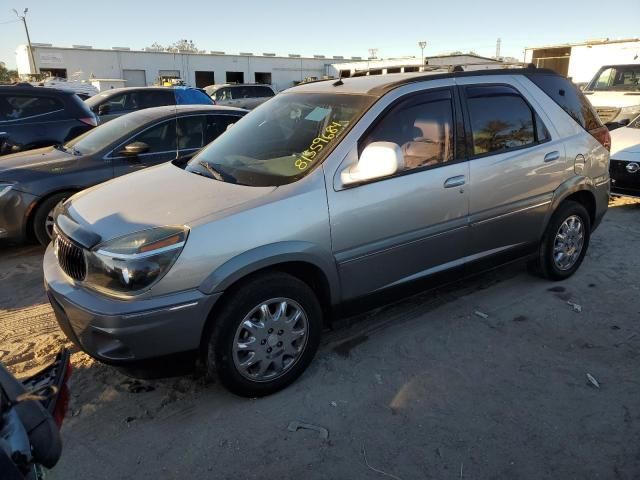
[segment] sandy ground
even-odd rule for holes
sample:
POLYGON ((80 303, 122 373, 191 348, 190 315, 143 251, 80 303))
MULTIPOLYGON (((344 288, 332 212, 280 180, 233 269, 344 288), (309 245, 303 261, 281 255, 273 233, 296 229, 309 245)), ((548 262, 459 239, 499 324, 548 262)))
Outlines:
MULTIPOLYGON (((594 237, 582 269, 568 281, 552 284, 528 275, 520 262, 437 291, 426 292, 359 316, 327 336, 311 368, 291 388, 265 399, 251 400, 235 397, 216 384, 208 384, 193 375, 163 380, 134 381, 76 351, 71 410, 63 428, 64 454, 50 479, 306 478, 311 479, 365 478, 436 479, 640 479, 640 201, 617 199, 594 237), (306 422, 329 430, 328 440, 313 430, 287 431, 291 421, 306 422), (599 389, 588 382, 587 372, 599 382, 599 389), (579 313, 567 301, 583 307, 579 313)), ((41 247, 0 247, 0 360, 21 376, 46 363, 65 340, 57 328, 42 288, 41 247)))

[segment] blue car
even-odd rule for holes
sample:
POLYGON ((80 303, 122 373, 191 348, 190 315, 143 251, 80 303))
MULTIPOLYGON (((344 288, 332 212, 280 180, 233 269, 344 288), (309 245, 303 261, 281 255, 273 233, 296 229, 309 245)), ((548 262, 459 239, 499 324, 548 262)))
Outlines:
POLYGON ((137 87, 113 89, 100 93, 84 101, 98 118, 101 124, 128 113, 139 110, 153 107, 173 105, 210 105, 214 104, 213 100, 202 90, 190 87, 180 86, 176 87, 137 87))

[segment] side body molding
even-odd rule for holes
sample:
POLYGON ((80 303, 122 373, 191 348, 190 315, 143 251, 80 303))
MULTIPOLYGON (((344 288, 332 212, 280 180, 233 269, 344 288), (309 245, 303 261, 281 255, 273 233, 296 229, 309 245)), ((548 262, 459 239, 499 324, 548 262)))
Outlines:
POLYGON ((310 242, 300 241, 284 241, 261 246, 242 253, 224 263, 209 275, 199 286, 199 290, 206 294, 223 291, 235 282, 252 273, 264 268, 288 262, 303 262, 316 267, 323 273, 327 281, 332 305, 340 302, 340 290, 339 279, 334 259, 331 253, 310 242))

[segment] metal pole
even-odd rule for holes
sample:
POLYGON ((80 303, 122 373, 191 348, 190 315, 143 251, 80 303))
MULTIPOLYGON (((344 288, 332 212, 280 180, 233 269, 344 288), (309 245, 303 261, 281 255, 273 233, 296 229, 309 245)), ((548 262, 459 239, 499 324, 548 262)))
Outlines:
POLYGON ((427 45, 427 42, 423 41, 418 42, 418 44, 421 49, 421 64, 424 68, 424 50, 427 45))
POLYGON ((39 69, 37 67, 33 53, 33 50, 27 25, 26 20, 26 15, 28 11, 28 8, 25 8, 22 16, 18 14, 17 10, 13 9, 14 12, 19 19, 22 20, 25 30, 27 38, 28 44, 29 56, 31 64, 34 73, 37 74, 39 73, 39 69))

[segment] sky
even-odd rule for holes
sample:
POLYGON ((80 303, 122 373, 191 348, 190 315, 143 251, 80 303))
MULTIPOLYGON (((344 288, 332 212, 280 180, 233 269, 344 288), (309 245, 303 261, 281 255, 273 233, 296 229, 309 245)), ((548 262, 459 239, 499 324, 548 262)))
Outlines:
POLYGON ((501 55, 522 59, 524 47, 581 41, 589 39, 640 37, 640 0, 617 0, 609 10, 602 0, 584 0, 490 1, 466 0, 431 2, 426 0, 362 1, 345 0, 297 1, 288 0, 215 2, 208 0, 181 2, 162 0, 112 0, 95 9, 97 3, 90 0, 0 0, 0 60, 15 68, 15 47, 27 42, 22 23, 17 21, 12 7, 21 12, 28 7, 27 19, 32 42, 51 43, 56 46, 90 45, 96 48, 126 47, 141 49, 154 43, 169 44, 183 38, 194 41, 198 48, 233 53, 242 52, 314 55, 318 54, 368 57, 369 48, 378 48, 378 57, 420 56, 419 41, 427 41, 425 56, 458 51, 472 51, 485 56, 495 55, 497 37, 501 38, 501 55))

